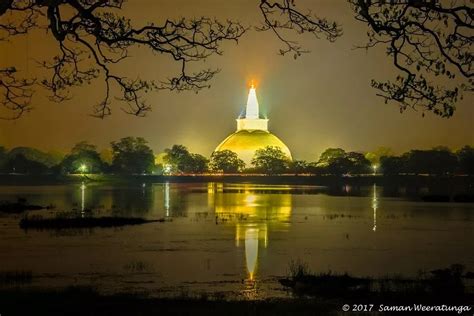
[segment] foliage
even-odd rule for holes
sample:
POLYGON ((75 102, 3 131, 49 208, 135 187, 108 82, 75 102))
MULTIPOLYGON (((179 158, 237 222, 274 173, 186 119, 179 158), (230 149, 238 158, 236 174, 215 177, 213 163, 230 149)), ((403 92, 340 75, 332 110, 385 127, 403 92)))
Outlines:
POLYGON ((59 163, 56 157, 52 156, 49 154, 37 149, 29 147, 17 147, 10 150, 8 154, 9 159, 13 159, 15 156, 20 155, 24 156, 27 159, 31 161, 37 162, 46 166, 49 168, 59 163))
POLYGON ((289 172, 296 174, 300 174, 307 173, 308 171, 309 165, 306 161, 302 160, 294 160, 289 163, 289 172))
POLYGON ((272 175, 284 173, 288 168, 290 160, 280 148, 275 146, 267 146, 264 148, 258 149, 255 153, 254 157, 251 162, 257 169, 264 173, 272 175))
POLYGON ((106 164, 107 164, 111 165, 113 160, 113 153, 111 149, 110 148, 106 148, 106 149, 101 150, 99 154, 100 155, 100 159, 106 164))
POLYGON ((6 148, 2 146, 0 146, 0 172, 3 171, 5 171, 5 165, 7 161, 8 157, 6 148))
POLYGON ((461 174, 465 174, 474 175, 474 147, 470 146, 464 146, 464 147, 459 150, 458 150, 456 154, 458 159, 459 171, 461 174))
POLYGON ((100 156, 95 145, 90 144, 85 141, 76 144, 72 149, 69 155, 65 157, 61 164, 61 171, 68 173, 99 173, 104 171, 105 165, 100 156))
POLYGON ((189 165, 186 169, 185 171, 191 173, 203 173, 208 171, 208 166, 209 160, 205 157, 199 154, 191 153, 190 156, 190 161, 189 165))
POLYGON ((364 154, 356 152, 350 152, 345 155, 345 158, 349 160, 350 164, 349 171, 349 173, 354 174, 365 174, 370 172, 371 170, 371 166, 370 162, 364 155, 364 154))
POLYGON ((187 148, 183 145, 174 145, 170 148, 165 149, 164 162, 170 169, 170 173, 185 172, 191 160, 191 156, 187 148))
POLYGON ((112 167, 114 171, 121 173, 134 174, 152 173, 154 166, 154 155, 152 150, 144 139, 140 137, 126 137, 117 142, 112 142, 111 144, 113 155, 112 167))
POLYGON ((319 159, 317 163, 319 167, 327 167, 331 162, 332 161, 338 158, 343 158, 346 154, 344 150, 340 148, 328 148, 321 154, 319 159))
POLYGON ((379 147, 373 151, 365 153, 365 158, 370 161, 371 165, 380 165, 380 161, 381 157, 384 157, 393 156, 394 152, 390 149, 392 148, 384 147, 379 147))
POLYGON ((371 162, 366 157, 372 158, 379 156, 380 173, 389 176, 403 174, 458 175, 474 175, 474 147, 466 145, 454 153, 449 148, 440 146, 427 150, 412 150, 399 156, 391 155, 391 151, 383 147, 373 152, 373 156, 356 152, 346 152, 340 148, 329 148, 322 153, 318 161, 310 162, 296 160, 291 162, 279 147, 268 146, 257 151, 252 161, 253 168, 248 168, 244 170, 245 164, 234 152, 228 150, 215 152, 211 155, 210 160, 200 154, 190 153, 184 145, 175 145, 165 150, 163 161, 155 165, 155 158, 152 151, 143 138, 128 137, 111 143, 112 166, 110 168, 102 159, 95 145, 85 142, 81 142, 75 145, 61 163, 56 163, 61 154, 51 152, 47 154, 37 149, 26 147, 17 147, 8 152, 4 147, 0 146, 0 171, 10 173, 37 174, 67 172, 72 173, 83 173, 114 172, 130 174, 141 174, 146 173, 163 174, 204 173, 208 170, 229 173, 241 172, 250 173, 262 173, 274 175, 283 173, 325 175, 347 175, 372 174, 371 162), (82 165, 86 165, 86 169, 81 169, 82 165))
POLYGON ((216 151, 212 153, 210 160, 209 166, 211 170, 216 172, 231 173, 236 173, 241 171, 245 168, 245 164, 243 160, 239 159, 237 154, 229 150, 224 150, 220 151, 216 151))
POLYGON ((380 158, 380 166, 381 172, 385 175, 397 175, 403 172, 404 165, 405 163, 405 159, 401 157, 393 156, 384 156, 380 158))
POLYGON ((469 159, 461 158, 462 157, 469 157, 469 152, 474 158, 474 153, 469 150, 470 146, 466 146, 455 154, 445 147, 436 147, 430 150, 412 150, 400 156, 383 157, 380 159, 381 163, 381 171, 386 175, 395 175, 403 173, 414 174, 447 175, 457 173, 468 173, 469 168, 473 168, 474 159, 469 162, 469 159))
POLYGON ((350 152, 346 153, 343 149, 339 148, 327 148, 321 155, 318 161, 315 165, 318 170, 318 173, 322 173, 335 175, 352 174, 359 174, 368 173, 370 170, 370 163, 363 154, 355 152, 350 152))
POLYGON ((182 145, 174 145, 170 148, 165 149, 165 154, 164 158, 165 164, 171 169, 167 172, 174 173, 203 173, 207 171, 208 160, 203 155, 190 153, 186 147, 182 145))
POLYGON ((446 148, 435 148, 431 150, 412 150, 402 156, 405 162, 404 172, 416 174, 432 174, 436 175, 451 174, 457 169, 457 159, 455 155, 446 148))
POLYGON ((38 161, 32 160, 26 157, 21 153, 15 154, 17 155, 10 156, 6 164, 5 169, 9 171, 9 172, 25 174, 31 174, 35 175, 40 174, 44 174, 49 172, 49 167, 44 164, 38 161))

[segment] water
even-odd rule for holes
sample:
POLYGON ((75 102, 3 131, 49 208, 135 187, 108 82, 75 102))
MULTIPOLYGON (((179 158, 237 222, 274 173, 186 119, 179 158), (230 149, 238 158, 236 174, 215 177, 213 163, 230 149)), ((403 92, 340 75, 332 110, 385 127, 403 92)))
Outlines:
POLYGON ((290 260, 299 260, 316 272, 346 272, 361 276, 375 276, 391 274, 415 275, 420 271, 446 267, 454 263, 464 264, 470 271, 474 270, 474 205, 455 203, 425 203, 402 198, 384 197, 382 187, 353 188, 345 186, 335 193, 322 187, 206 183, 202 184, 145 184, 129 186, 86 184, 47 186, 0 186, 0 200, 14 200, 23 196, 30 204, 55 205, 56 209, 39 212, 51 216, 63 211, 72 211, 80 214, 89 208, 102 215, 112 214, 167 219, 164 223, 153 223, 116 229, 67 230, 55 231, 23 231, 17 226, 21 215, 0 215, 0 271, 33 271, 33 283, 24 286, 52 287, 70 285, 84 285, 97 287, 101 292, 144 292, 153 296, 161 296, 204 293, 234 297, 255 299, 290 295, 278 284, 278 278, 287 275, 290 260))

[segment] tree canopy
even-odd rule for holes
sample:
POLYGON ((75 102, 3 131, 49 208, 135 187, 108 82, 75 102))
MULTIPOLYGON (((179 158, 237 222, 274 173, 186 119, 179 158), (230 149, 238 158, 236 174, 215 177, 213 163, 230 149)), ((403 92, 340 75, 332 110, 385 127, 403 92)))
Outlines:
POLYGON ((271 175, 281 174, 287 171, 290 161, 283 151, 279 147, 273 146, 265 146, 267 147, 256 150, 255 155, 251 162, 255 167, 258 171, 271 175))
POLYGON ((84 141, 76 144, 66 156, 59 161, 57 152, 45 152, 29 147, 17 147, 9 150, 0 145, 0 173, 44 174, 73 173, 89 173, 156 174, 174 175, 185 174, 203 174, 209 171, 226 174, 233 173, 260 173, 272 175, 283 174, 296 174, 341 176, 350 175, 373 176, 372 163, 366 158, 370 153, 377 152, 381 155, 378 161, 377 175, 393 176, 404 175, 429 175, 433 176, 474 175, 474 147, 467 145, 455 151, 443 146, 439 146, 426 150, 411 150, 400 155, 394 155, 391 150, 383 149, 365 153, 351 151, 347 152, 341 148, 329 148, 322 153, 317 161, 309 162, 298 160, 290 161, 279 148, 270 146, 257 150, 252 162, 254 168, 246 168, 244 163, 235 152, 227 150, 212 153, 209 160, 205 156, 190 152, 184 145, 174 145, 164 151, 163 164, 155 164, 155 158, 151 149, 143 138, 127 137, 111 143, 111 149, 102 149, 112 156, 110 163, 102 159, 95 145, 84 141))
POLYGON ((147 141, 140 137, 128 137, 120 139, 118 142, 112 142, 111 144, 113 155, 112 166, 113 170, 120 173, 135 174, 152 173, 154 166, 154 157, 152 149, 147 145, 147 141))
POLYGON ((316 171, 319 173, 339 175, 348 174, 364 174, 370 172, 370 161, 362 153, 354 152, 346 152, 340 148, 328 148, 321 154, 319 160, 315 163, 316 171))
POLYGON ((211 170, 216 172, 230 173, 234 173, 242 171, 245 167, 245 163, 242 159, 238 158, 238 156, 235 152, 228 150, 224 150, 220 151, 216 151, 211 154, 209 165, 211 170))
POLYGON ((61 164, 61 168, 62 172, 71 173, 99 173, 104 171, 105 165, 101 158, 96 146, 89 143, 85 141, 83 141, 76 144, 71 150, 70 154, 65 157, 61 164))
POLYGON ((170 148, 165 149, 165 153, 164 160, 168 167, 170 173, 202 173, 208 170, 208 159, 200 154, 190 153, 186 147, 182 145, 174 145, 170 148))

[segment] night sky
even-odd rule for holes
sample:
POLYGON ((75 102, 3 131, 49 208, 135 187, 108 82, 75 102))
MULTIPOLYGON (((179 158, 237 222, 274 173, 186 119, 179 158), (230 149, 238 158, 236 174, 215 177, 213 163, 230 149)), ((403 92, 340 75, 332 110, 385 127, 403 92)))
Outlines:
MULTIPOLYGON (((368 151, 380 146, 389 146, 399 153, 414 148, 424 149, 443 144, 455 150, 464 144, 474 144, 473 120, 474 112, 472 96, 467 94, 457 105, 457 110, 452 118, 446 120, 428 112, 423 119, 421 112, 409 110, 400 115, 397 103, 385 103, 370 86, 370 79, 388 80, 396 76, 394 68, 383 47, 356 51, 353 46, 366 44, 367 25, 355 20, 348 3, 344 1, 298 1, 299 8, 311 8, 315 14, 341 23, 345 34, 334 43, 310 36, 294 37, 312 52, 294 60, 291 55, 280 57, 277 52, 282 45, 271 32, 261 33, 251 30, 236 44, 230 41, 223 45, 224 55, 213 57, 202 63, 196 63, 196 67, 218 67, 222 70, 211 82, 212 87, 197 93, 160 91, 147 94, 147 101, 153 105, 153 110, 143 119, 123 113, 119 108, 124 105, 117 101, 112 105, 113 115, 103 120, 91 117, 93 104, 99 102, 104 92, 103 82, 99 79, 92 85, 74 89, 72 100, 59 104, 49 101, 45 90, 38 89, 33 101, 34 110, 19 120, 11 121, 0 121, 0 144, 8 147, 29 146, 45 150, 55 149, 68 151, 74 143, 84 140, 97 144, 101 150, 111 141, 128 136, 141 136, 148 140, 155 154, 174 144, 183 144, 193 152, 209 155, 220 141, 235 130, 235 120, 245 105, 250 79, 257 81, 257 93, 261 107, 270 120, 269 128, 291 148, 294 158, 314 161, 326 147, 341 147, 347 150, 368 151)), ((205 15, 224 20, 229 17, 246 25, 257 24, 261 19, 257 0, 222 1, 218 0, 178 1, 133 0, 126 3, 122 12, 136 24, 147 21, 162 22, 164 18, 191 17, 205 15)), ((20 36, 0 44, 0 67, 13 65, 32 76, 45 76, 45 71, 35 62, 50 58, 58 46, 44 31, 36 31, 26 36, 20 36)), ((132 77, 160 80, 165 79, 177 71, 179 64, 173 62, 169 57, 154 55, 145 49, 132 49, 130 58, 118 67, 121 72, 132 77)))

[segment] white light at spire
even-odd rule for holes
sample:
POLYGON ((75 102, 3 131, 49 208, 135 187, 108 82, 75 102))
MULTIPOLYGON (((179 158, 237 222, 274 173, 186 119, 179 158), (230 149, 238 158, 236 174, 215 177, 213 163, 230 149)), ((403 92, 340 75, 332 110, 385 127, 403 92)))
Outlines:
POLYGON ((259 106, 256 94, 256 90, 253 84, 252 85, 249 92, 248 97, 246 108, 246 114, 245 118, 248 119, 258 119, 259 117, 259 106))

